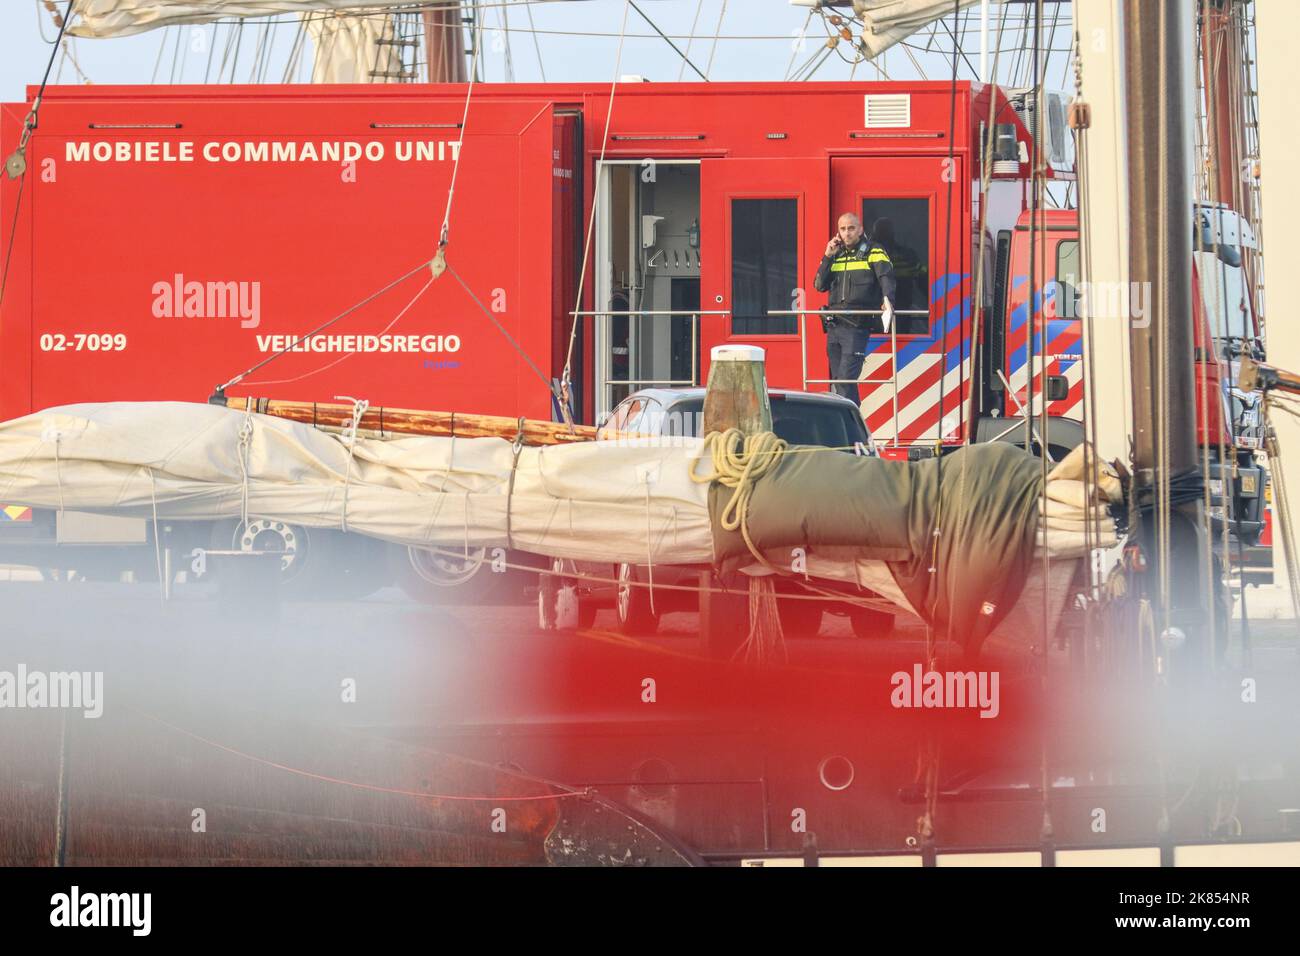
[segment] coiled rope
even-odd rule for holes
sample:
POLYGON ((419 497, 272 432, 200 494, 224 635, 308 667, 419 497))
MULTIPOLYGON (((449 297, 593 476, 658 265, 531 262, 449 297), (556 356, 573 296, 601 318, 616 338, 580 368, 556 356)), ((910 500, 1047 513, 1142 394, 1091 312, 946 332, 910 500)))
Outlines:
POLYGON ((709 474, 697 474, 698 458, 691 465, 690 478, 697 483, 717 481, 733 491, 719 518, 720 527, 728 531, 739 530, 751 554, 767 570, 778 573, 754 544, 749 534, 747 518, 755 482, 773 470, 786 450, 787 442, 769 431, 746 435, 737 428, 730 428, 722 432, 709 433, 704 442, 704 450, 713 465, 709 474))

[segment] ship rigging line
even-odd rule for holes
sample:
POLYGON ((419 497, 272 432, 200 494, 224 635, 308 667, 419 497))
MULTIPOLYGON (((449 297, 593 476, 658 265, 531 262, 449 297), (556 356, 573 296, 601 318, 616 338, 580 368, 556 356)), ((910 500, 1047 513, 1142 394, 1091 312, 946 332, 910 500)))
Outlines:
POLYGON ((670 39, 660 29, 633 1, 629 0, 629 5, 652 27, 679 56, 683 62, 683 69, 687 65, 707 83, 709 78, 689 59, 688 55, 684 52, 670 39))
MULTIPOLYGON (((288 379, 251 382, 245 384, 251 386, 259 386, 285 384, 291 384, 332 368, 359 353, 353 352, 346 352, 338 358, 320 367, 288 379)), ((426 283, 415 295, 377 335, 382 336, 390 331, 418 301, 433 283, 435 277, 431 276, 426 283)))
POLYGON ((460 158, 464 151, 464 143, 465 131, 471 99, 475 81, 480 48, 482 44, 482 22, 475 22, 477 35, 473 37, 473 51, 469 68, 469 76, 460 130, 461 148, 457 151, 454 161, 446 206, 439 237, 437 258, 441 255, 449 240, 449 225, 460 158))
POLYGON ((318 334, 337 322, 371 302, 421 271, 431 266, 434 260, 430 258, 422 262, 409 271, 320 325, 303 336, 297 337, 283 348, 240 373, 216 389, 218 394, 223 393, 225 389, 237 384, 249 375, 273 361, 292 349, 297 344, 318 334))
MULTIPOLYGON (((698 0, 697 5, 690 32, 690 37, 687 41, 682 63, 679 69, 678 83, 683 80, 686 63, 686 58, 689 54, 701 13, 703 8, 704 0, 698 0)), ((809 17, 813 14, 810 10, 809 17)))
MULTIPOLYGON (((1046 236, 1046 211, 1042 199, 1045 192, 1042 138, 1047 135, 1042 117, 1046 100, 1042 89, 1047 58, 1051 52, 1042 50, 1044 0, 1037 0, 1035 9, 1034 70, 1034 164, 1031 170, 1031 220, 1029 236, 1032 258, 1037 240, 1034 219, 1039 219, 1039 236, 1046 236)), ((1048 401, 1046 393, 1048 353, 1047 343, 1048 331, 1045 288, 1047 264, 1045 249, 1039 263, 1044 282, 1039 286, 1043 305, 1043 314, 1039 334, 1040 362, 1040 467, 1041 473, 1040 510, 1046 514, 1048 463, 1050 458, 1048 401)), ((1048 699, 1050 684, 1050 619, 1049 604, 1051 561, 1050 551, 1044 545, 1042 549, 1042 600, 1041 604, 1042 650, 1039 660, 1039 680, 1044 699, 1048 699)), ((1048 728, 1045 722, 1039 732, 1041 813, 1040 841, 1046 849, 1053 837, 1048 728)), ((1033 341, 1034 282, 1031 268, 1029 287, 1029 309, 1030 317, 1028 350, 1032 355, 1033 341)), ((1028 380, 1028 396, 1030 403, 1026 425, 1027 435, 1032 427, 1033 397, 1033 375, 1028 380)), ((1088 451, 1084 449, 1084 469, 1088 469, 1088 451)), ((1046 536, 1045 517, 1040 517, 1040 524, 1046 536)), ((1056 26, 1054 19, 1051 33, 1054 39, 1056 26)))
POLYGON ((187 730, 151 714, 127 707, 138 715, 154 722, 170 730, 228 754, 265 766, 306 778, 367 791, 434 800, 480 802, 485 801, 519 802, 563 799, 588 796, 588 792, 576 790, 538 778, 530 778, 535 782, 562 789, 566 792, 529 795, 457 795, 441 794, 392 788, 329 776, 294 767, 241 751, 187 730))
MULTIPOLYGON (((940 536, 943 516, 942 499, 943 478, 944 394, 947 351, 947 318, 943 305, 951 289, 950 282, 953 184, 956 178, 954 170, 954 143, 959 51, 954 42, 949 95, 950 101, 947 156, 944 177, 947 181, 945 209, 944 264, 943 274, 944 290, 939 302, 940 323, 942 332, 938 368, 938 418, 936 426, 935 462, 936 466, 937 502, 933 528, 931 534, 929 574, 937 574, 940 536)), ((937 736, 929 732, 922 740, 918 757, 918 769, 925 768, 925 809, 918 823, 919 835, 926 852, 932 852, 935 842, 935 822, 938 812, 938 801, 941 746, 937 736)), ((927 620, 925 634, 926 667, 933 672, 937 665, 937 644, 933 625, 927 620)), ((957 308, 959 337, 963 334, 963 281, 960 274, 957 282, 958 298, 957 308)), ((960 15, 960 0, 954 0, 954 19, 960 15)), ((897 353, 892 356, 897 376, 897 353)), ((959 352, 958 371, 960 375, 962 357, 959 352)), ((895 434, 901 431, 895 422, 895 434)))
POLYGON ((483 312, 541 380, 549 392, 563 405, 563 397, 560 390, 554 385, 508 331, 474 293, 470 287, 461 277, 452 266, 447 265, 446 269, 478 307, 483 312))
MULTIPOLYGON (((625 0, 625 5, 613 77, 611 84, 600 154, 596 167, 596 177, 591 214, 588 225, 576 294, 574 313, 580 312, 601 189, 601 178, 609 134, 630 6, 630 0, 625 0)), ((561 414, 565 424, 572 426, 573 418, 569 403, 571 396, 571 372, 573 352, 581 317, 575 314, 572 319, 569 341, 558 395, 561 414)), ((548 389, 553 389, 548 380, 548 389)))
POLYGON ((72 13, 73 0, 68 0, 60 25, 59 32, 52 46, 44 75, 30 111, 25 119, 18 146, 14 153, 6 159, 6 172, 13 178, 20 178, 9 242, 5 257, 3 272, 0 276, 0 305, 3 301, 17 230, 18 219, 22 208, 22 199, 26 178, 25 150, 32 131, 37 127, 39 110, 52 67, 72 13), (16 169, 16 173, 9 172, 16 169))

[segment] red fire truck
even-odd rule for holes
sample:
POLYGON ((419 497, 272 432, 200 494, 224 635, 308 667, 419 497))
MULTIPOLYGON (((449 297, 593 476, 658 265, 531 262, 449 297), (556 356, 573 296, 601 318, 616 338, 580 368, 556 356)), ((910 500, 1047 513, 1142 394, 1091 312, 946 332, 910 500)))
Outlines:
MULTIPOLYGON (((570 367, 575 418, 595 422, 637 387, 698 385, 707 379, 709 347, 729 341, 763 346, 772 387, 825 390, 825 344, 811 283, 823 248, 843 210, 894 223, 898 318, 889 334, 872 339, 863 373, 863 417, 886 455, 922 456, 969 439, 1025 441, 1023 410, 1049 400, 1049 451, 1060 452, 1081 440, 1082 334, 1071 306, 1079 266, 1075 212, 1048 211, 1045 228, 1029 226, 1032 99, 965 82, 653 84, 583 85, 483 84, 464 86, 55 87, 48 89, 26 152, 27 173, 0 188, 0 247, 13 249, 0 315, 0 419, 76 402, 205 399, 220 384, 232 395, 328 402, 347 395, 384 406, 554 418, 559 380, 570 367), (447 215, 446 273, 436 280, 420 265, 432 257, 447 215), (989 191, 980 209, 981 146, 990 139, 989 191), (321 334, 300 339, 327 319, 348 312, 321 334), (1040 268, 1028 282, 1031 236, 1040 268), (289 351, 245 377, 240 374, 287 347, 289 351), (971 308, 979 269, 983 301, 971 308)), ((9 509, 0 525, 0 560, 56 568, 91 567, 102 541, 150 543, 151 530, 9 509)), ((267 528, 255 545, 286 547, 285 573, 356 571, 330 534, 267 528)), ((1206 443, 1241 448, 1225 427, 1220 382, 1228 377, 1205 315, 1200 315, 1198 356, 1214 374, 1201 425, 1206 443)), ((463 564, 403 551, 395 565, 415 590, 471 581, 485 555, 463 564)), ((1067 182, 1074 168, 1063 98, 1049 95, 1041 124, 1048 179, 1067 182)), ((0 106, 0 154, 14 151, 31 101, 0 106)), ((234 533, 234 546, 255 547, 250 535, 234 533)))

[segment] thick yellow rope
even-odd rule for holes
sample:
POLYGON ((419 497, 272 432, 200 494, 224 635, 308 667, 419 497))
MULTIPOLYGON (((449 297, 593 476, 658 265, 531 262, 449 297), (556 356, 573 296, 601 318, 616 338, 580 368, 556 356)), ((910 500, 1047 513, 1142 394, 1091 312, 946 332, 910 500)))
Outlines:
POLYGON ((788 444, 770 431, 745 436, 738 428, 730 428, 722 432, 712 432, 705 438, 704 449, 711 459, 712 471, 708 474, 698 474, 695 469, 699 462, 693 463, 690 475, 693 481, 701 483, 716 481, 733 490, 718 520, 722 528, 729 531, 739 530, 750 552, 762 566, 773 572, 778 571, 766 559, 750 538, 747 526, 748 509, 755 482, 776 467, 788 444))

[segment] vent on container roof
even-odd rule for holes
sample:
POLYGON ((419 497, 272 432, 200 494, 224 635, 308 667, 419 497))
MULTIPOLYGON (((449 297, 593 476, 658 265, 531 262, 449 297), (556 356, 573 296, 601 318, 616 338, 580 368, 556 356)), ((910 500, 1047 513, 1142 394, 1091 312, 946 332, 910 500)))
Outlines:
POLYGON ((910 94, 865 94, 865 128, 905 128, 911 125, 910 116, 910 94))

